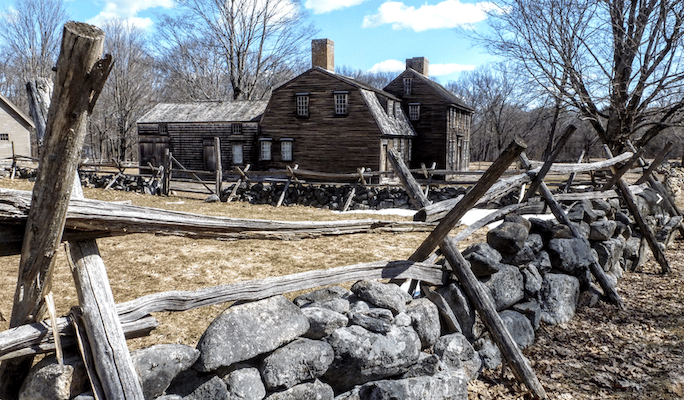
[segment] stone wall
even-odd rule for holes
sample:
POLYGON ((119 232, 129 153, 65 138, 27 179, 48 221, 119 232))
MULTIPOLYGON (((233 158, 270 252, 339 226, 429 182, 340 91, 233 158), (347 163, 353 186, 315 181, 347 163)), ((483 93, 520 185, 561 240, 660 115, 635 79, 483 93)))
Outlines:
MULTIPOLYGON (((503 358, 457 282, 436 289, 448 302, 459 323, 457 332, 451 331, 442 323, 436 306, 426 298, 412 297, 396 285, 370 281, 358 281, 349 289, 333 286, 304 294, 291 301, 282 296, 231 305, 212 322, 195 348, 173 344, 162 344, 133 352, 132 356, 147 399, 329 399, 346 400, 369 399, 467 399, 467 383, 478 376, 482 368, 496 368, 503 358)), ((486 243, 471 244, 463 253, 474 273, 488 290, 505 325, 521 349, 531 345, 541 324, 557 324, 570 321, 578 307, 593 307, 603 295, 592 281, 588 265, 596 258, 614 286, 627 270, 638 267, 641 238, 635 225, 616 199, 576 202, 567 213, 583 234, 584 238, 573 238, 568 228, 553 221, 508 215, 501 224, 488 232, 486 243)), ((49 356, 34 368, 22 391, 22 398, 72 398, 87 389, 85 375, 78 357, 69 357, 62 368, 49 356)), ((665 245, 681 217, 670 218, 661 208, 657 196, 648 189, 638 195, 638 205, 665 245)), ((92 395, 85 393, 75 398, 91 399, 92 395)))

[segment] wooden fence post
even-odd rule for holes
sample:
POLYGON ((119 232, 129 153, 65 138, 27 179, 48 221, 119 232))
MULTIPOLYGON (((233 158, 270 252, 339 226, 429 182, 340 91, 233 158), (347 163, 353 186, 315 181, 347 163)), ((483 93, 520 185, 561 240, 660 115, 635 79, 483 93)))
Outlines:
MULTIPOLYGON (((647 223, 641 214, 638 208, 635 196, 630 190, 624 178, 620 178, 617 182, 622 197, 634 217, 654 256, 661 267, 662 273, 668 273, 670 269, 667 259, 661 250, 656 239, 652 229, 647 223)), ((612 157, 612 153, 606 144, 604 146, 604 150, 609 157, 612 157)), ((614 174, 617 172, 615 168, 611 166, 611 170, 614 174)))
POLYGON ((551 168, 551 166, 560 153, 572 134, 576 131, 576 127, 573 125, 568 125, 565 129, 548 158, 544 163, 541 169, 537 174, 535 178, 531 183, 529 189, 520 202, 524 202, 530 199, 537 191, 543 179, 551 168))
MULTIPOLYGON (((459 281, 462 285, 467 296, 480 315, 482 319, 510 366, 516 378, 527 386, 537 398, 546 399, 546 394, 530 365, 506 328, 497 312, 490 295, 473 274, 469 264, 462 256, 453 240, 445 234, 440 237, 440 249, 451 266, 459 281)), ((415 201, 422 207, 428 205, 429 201, 424 195, 417 183, 395 150, 389 148, 388 156, 394 167, 395 171, 401 178, 402 182, 406 185, 410 195, 417 195, 415 201), (409 191, 408 187, 415 188, 409 191)), ((515 141, 505 152, 514 154, 514 159, 525 147, 522 142, 515 141)), ((509 158, 508 156, 498 158, 509 158)), ((474 191, 474 187, 469 193, 474 191)))
MULTIPOLYGON (((45 142, 41 157, 24 236, 16 290, 10 325, 14 327, 40 320, 45 313, 44 295, 50 291, 54 258, 63 234, 68 204, 65 200, 70 197, 79 157, 85 139, 87 116, 92 110, 111 68, 111 55, 101 60, 104 38, 104 32, 94 26, 69 21, 64 27, 62 43, 57 68, 54 102, 49 111, 45 142)), ((0 398, 15 399, 34 357, 28 357, 10 362, 3 362, 0 368, 0 398)))
POLYGON ((216 161, 216 177, 215 175, 216 183, 216 195, 220 197, 222 192, 222 182, 223 178, 222 171, 221 152, 220 145, 220 140, 218 137, 214 137, 214 145, 216 161))
POLYGON ((163 171, 162 186, 162 194, 168 196, 170 192, 170 185, 172 162, 172 155, 169 149, 166 147, 164 157, 163 171))
MULTIPOLYGON (((573 223, 569 219, 549 190, 545 183, 541 180, 539 188, 540 192, 556 219, 568 227, 575 238, 583 238, 581 234, 573 223)), ((622 300, 615 290, 608 281, 603 268, 594 259, 590 265, 590 269, 592 273, 608 298, 615 304, 622 308, 623 304, 622 300)), ((523 168, 527 169, 531 169, 531 164, 524 152, 520 156, 523 168)))

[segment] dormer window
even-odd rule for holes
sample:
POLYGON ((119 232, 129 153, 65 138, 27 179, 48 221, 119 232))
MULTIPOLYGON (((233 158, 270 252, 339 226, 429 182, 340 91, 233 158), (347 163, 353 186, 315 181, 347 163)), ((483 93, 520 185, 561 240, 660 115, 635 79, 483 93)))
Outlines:
POLYGON ((296 102, 297 116, 302 117, 309 117, 309 93, 296 93, 296 102))
POLYGON ((348 115, 348 92, 334 92, 334 103, 335 115, 348 115))
POLYGON ((242 134, 242 124, 240 123, 232 123, 231 126, 231 133, 234 135, 238 135, 242 134))
POLYGON ((411 95, 412 93, 412 78, 403 78, 404 90, 404 95, 411 95))

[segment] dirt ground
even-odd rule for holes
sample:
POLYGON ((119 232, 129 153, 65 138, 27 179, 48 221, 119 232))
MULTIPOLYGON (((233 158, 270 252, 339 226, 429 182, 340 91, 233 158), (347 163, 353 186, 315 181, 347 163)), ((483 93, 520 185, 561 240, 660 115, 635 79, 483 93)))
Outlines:
MULTIPOLYGON (((596 307, 581 309, 569 324, 552 326, 542 324, 534 344, 524 351, 550 399, 684 399, 684 301, 684 241, 678 240, 665 252, 673 272, 660 276, 658 264, 650 260, 639 273, 628 273, 619 285, 618 291, 625 303, 624 310, 600 301, 596 307)), ((234 241, 200 240, 142 234, 97 240, 107 270, 116 302, 128 301, 144 295, 167 290, 188 290, 232 282, 372 261, 406 259, 426 237, 427 233, 363 234, 290 241, 268 241, 248 240, 234 241)), ((85 198, 115 201, 130 200, 132 204, 212 215, 279 220, 322 220, 368 218, 403 220, 407 218, 358 214, 341 214, 305 207, 288 207, 254 206, 241 203, 208 203, 184 197, 156 197, 124 192, 85 189, 85 198)), ((160 326, 147 337, 129 341, 129 348, 134 349, 160 343, 182 343, 193 347, 208 324, 225 308, 226 304, 179 313, 156 313, 160 326)), ((485 372, 469 386, 469 399, 531 399, 528 392, 516 382, 511 372, 498 369, 485 372)), ((0 257, 0 330, 7 329, 16 284, 19 256, 0 257)), ((77 302, 66 253, 62 248, 57 256, 53 288, 58 314, 64 314, 77 302)), ((27 181, 0 179, 0 187, 31 190, 32 185, 27 181)), ((462 249, 472 242, 484 240, 484 232, 480 232, 459 245, 462 249)))

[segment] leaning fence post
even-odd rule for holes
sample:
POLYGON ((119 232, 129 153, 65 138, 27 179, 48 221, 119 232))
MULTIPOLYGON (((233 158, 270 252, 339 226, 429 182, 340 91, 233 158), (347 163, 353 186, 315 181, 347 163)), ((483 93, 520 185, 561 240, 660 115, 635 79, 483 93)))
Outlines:
MULTIPOLYGON (((503 323, 495 307, 490 295, 473 274, 469 264, 459 252, 455 242, 447 235, 449 230, 439 236, 439 247, 451 266, 454 273, 462 285, 467 296, 477 310, 486 326, 509 364, 516 378, 527 386, 537 398, 544 399, 546 394, 534 372, 503 323)), ((515 140, 505 152, 505 156, 498 158, 507 160, 508 164, 503 160, 499 163, 495 162, 483 177, 487 176, 495 181, 497 172, 499 176, 525 148, 524 142, 515 140), (505 164, 502 170, 498 164, 505 164)), ((390 160, 405 186, 413 187, 418 186, 410 172, 394 149, 388 149, 388 155, 390 160)), ((418 191, 411 191, 417 196, 415 200, 421 207, 428 205, 429 201, 418 187, 418 191)), ((488 189, 480 187, 475 192, 475 186, 469 193, 476 192, 475 199, 466 202, 475 201, 488 189)), ((424 254, 419 251, 413 254, 424 254)), ((416 257, 410 260, 415 261, 416 257)))
MULTIPOLYGON (((667 259, 659 247, 653 231, 641 214, 638 208, 635 196, 631 191, 623 178, 619 178, 617 182, 621 194, 630 211, 634 217, 654 256, 661 267, 663 273, 668 273, 670 269, 667 259)), ((604 145, 604 150, 609 157, 613 157, 611 152, 607 145, 604 145)), ((616 173, 616 169, 611 166, 611 172, 616 173)))

